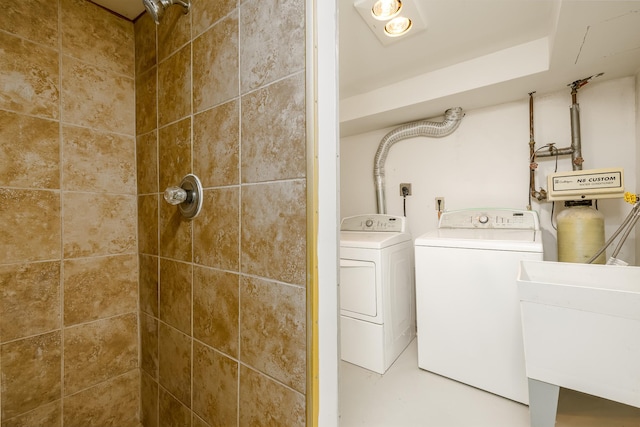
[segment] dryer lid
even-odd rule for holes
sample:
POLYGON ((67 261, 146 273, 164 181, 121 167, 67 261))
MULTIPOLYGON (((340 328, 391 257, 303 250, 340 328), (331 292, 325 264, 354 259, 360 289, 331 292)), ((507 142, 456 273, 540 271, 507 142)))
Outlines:
POLYGON ((340 246, 343 247, 362 248, 381 249, 411 240, 411 236, 407 233, 374 232, 364 231, 340 231, 340 246))

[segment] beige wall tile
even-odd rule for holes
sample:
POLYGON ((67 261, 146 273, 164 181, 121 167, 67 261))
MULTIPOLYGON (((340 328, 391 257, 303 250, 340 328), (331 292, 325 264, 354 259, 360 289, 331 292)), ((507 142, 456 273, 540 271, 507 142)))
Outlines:
POLYGON ((231 359, 196 341, 194 345, 193 378, 193 410, 197 414, 211 426, 232 426, 237 424, 238 368, 238 362, 231 359))
POLYGON ((3 12, 0 16, 0 29, 27 39, 31 41, 44 44, 57 49, 58 45, 58 2, 49 0, 30 0, 32 1, 6 2, 3 3, 3 12), (37 13, 32 12, 37 9, 37 13))
POLYGON ((136 85, 135 89, 136 93, 136 131, 138 135, 151 131, 157 127, 157 67, 154 67, 144 72, 136 75, 136 85))
POLYGON ((192 283, 192 265, 186 263, 173 261, 166 259, 160 259, 160 302, 159 311, 161 320, 188 335, 191 335, 191 319, 192 283))
POLYGON ((220 0, 214 3, 207 0, 191 0, 191 6, 192 22, 193 28, 192 33, 194 38, 206 30, 212 25, 232 12, 238 5, 238 0, 220 0))
POLYGON ((245 93, 293 73, 304 69, 305 62, 305 0, 248 0, 243 3, 240 27, 241 31, 240 62, 241 93, 245 93))
POLYGON ((89 129, 70 126, 63 126, 62 132, 63 136, 63 189, 74 191, 101 192, 124 194, 136 194, 136 180, 135 139, 130 136, 101 132, 89 129))
POLYGON ((193 127, 193 156, 194 172, 201 180, 203 187, 227 186, 239 183, 239 110, 240 102, 234 100, 194 116, 193 127))
POLYGON ((279 426, 305 426, 305 400, 304 396, 284 386, 241 364, 240 373, 240 419, 239 426, 244 427, 279 426))
POLYGON ((4 58, 0 63, 0 79, 3 83, 0 95, 0 108, 26 114, 55 119, 59 118, 59 99, 60 95, 59 80, 60 73, 58 61, 58 53, 54 50, 43 47, 5 33, 0 32, 0 49, 4 58))
POLYGON ((304 73, 300 73, 256 91, 242 98, 242 182, 256 182, 304 177, 306 168, 305 90, 304 73))
POLYGON ((158 73, 158 113, 159 125, 163 126, 183 118, 191 113, 191 44, 188 44, 176 53, 164 61, 159 64, 158 73))
POLYGON ((241 261, 241 272, 265 277, 289 283, 302 285, 306 281, 306 182, 301 180, 256 185, 242 186, 241 261))
POLYGON ((141 367, 144 372, 156 381, 158 377, 158 320, 155 318, 142 313, 140 314, 140 337, 141 367))
POLYGON ((137 137, 136 146, 137 176, 138 194, 156 193, 159 191, 158 178, 158 133, 155 131, 137 137))
POLYGON ((81 390, 132 370, 138 367, 138 349, 137 316, 133 313, 80 325, 66 328, 64 332, 64 395, 68 396, 81 390))
POLYGON ((158 297, 159 293, 158 288, 158 257, 141 254, 139 256, 139 267, 140 271, 139 284, 139 300, 140 310, 150 315, 157 317, 158 315, 158 297))
POLYGON ((238 18, 236 12, 218 23, 208 30, 193 42, 193 54, 194 58, 193 67, 194 111, 202 111, 210 107, 227 101, 238 96, 238 18))
POLYGON ((63 240, 64 254, 65 258, 71 258, 115 254, 134 253, 136 249, 136 196, 130 196, 90 193, 65 193, 63 197, 64 213, 63 223, 64 231, 63 240))
POLYGON ((208 190, 204 190, 202 210, 199 217, 193 221, 194 233, 194 258, 197 263, 226 270, 239 271, 239 187, 208 190))
POLYGON ((136 77, 148 70, 157 65, 156 42, 156 36, 157 26, 148 13, 144 13, 134 24, 135 40, 135 71, 136 77))
POLYGON ((141 372, 141 397, 140 420, 143 427, 159 427, 158 418, 158 398, 159 388, 157 382, 144 372, 141 372))
POLYGON ((133 312, 137 309, 138 293, 138 257, 135 253, 130 255, 113 256, 71 260, 64 261, 64 325, 68 326, 117 315, 133 312))
POLYGON ((166 9, 160 25, 157 26, 158 48, 158 60, 162 61, 189 42, 191 38, 191 23, 192 13, 185 14, 183 7, 175 7, 166 9))
POLYGON ((138 413, 140 400, 139 395, 139 371, 135 369, 126 374, 113 378, 94 387, 64 398, 64 413, 63 417, 64 427, 85 427, 89 426, 112 427, 139 427, 138 413))
POLYGON ((138 196, 138 249, 140 253, 158 255, 158 205, 160 200, 157 194, 138 196))
POLYGON ((232 357, 238 358, 239 325, 239 278, 237 274, 206 268, 196 267, 194 273, 193 334, 195 338, 232 357))
MULTIPOLYGON (((167 390, 183 404, 190 407, 191 403, 191 338, 179 331, 163 323, 160 323, 159 332, 159 384, 167 390)), ((162 405, 163 405, 161 394, 161 413, 163 413, 162 405)))
POLYGON ((187 118, 159 130, 158 140, 159 150, 159 175, 160 191, 164 192, 167 187, 172 186, 178 186, 186 174, 190 173, 192 156, 191 151, 192 147, 191 136, 191 119, 187 118))
POLYGON ((95 66, 132 77, 134 73, 135 65, 134 60, 135 50, 133 24, 129 21, 118 17, 90 2, 83 0, 61 0, 62 11, 61 28, 63 54, 75 57, 95 66))
POLYGON ((60 303, 60 262, 45 262, 40 263, 0 265, 0 342, 5 342, 16 339, 51 331, 61 328, 60 303))
POLYGON ((1 419, 5 420, 27 412, 40 406, 54 401, 61 398, 61 343, 60 332, 58 331, 4 344, 0 348, 0 390, 2 390, 2 398, 1 402, 2 412, 1 419))
POLYGON ((190 427, 191 425, 192 414, 188 407, 183 404, 170 395, 167 391, 160 387, 159 398, 159 417, 161 421, 161 425, 164 427, 190 427))
POLYGON ((96 67, 67 56, 63 56, 62 61, 63 78, 62 83, 62 109, 65 122, 95 129, 128 135, 135 136, 135 102, 134 79, 129 77, 96 67))
POLYGON ((0 110, 0 163, 0 186, 53 189, 60 189, 60 137, 59 126, 57 122, 12 113, 0 110))
POLYGON ((12 418, 8 420, 3 420, 2 427, 62 427, 62 399, 61 399, 48 404, 43 405, 29 412, 12 418))
POLYGON ((241 306, 240 313, 240 358, 242 362, 252 366, 304 394, 306 385, 306 345, 305 288, 293 286, 247 277, 241 277, 240 296, 241 306))
POLYGON ((180 212, 177 206, 170 205, 163 200, 160 205, 160 218, 159 222, 160 234, 160 256, 172 258, 187 262, 192 262, 192 230, 193 222, 184 218, 180 212))
POLYGON ((0 263, 12 263, 30 261, 60 259, 60 193, 52 191, 26 190, 16 190, 0 188, 0 236, 0 263))
MULTIPOLYGON (((208 424, 199 417, 198 416, 194 414, 192 420, 192 426, 195 427, 210 427, 210 425, 208 424)), ((237 422, 236 424, 233 425, 237 425, 237 422)))

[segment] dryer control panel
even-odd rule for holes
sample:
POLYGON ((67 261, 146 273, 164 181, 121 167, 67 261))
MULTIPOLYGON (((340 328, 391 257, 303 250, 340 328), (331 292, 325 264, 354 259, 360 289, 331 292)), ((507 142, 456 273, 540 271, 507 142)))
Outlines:
POLYGON ((443 212, 440 219, 438 228, 469 228, 492 229, 540 230, 538 214, 534 211, 506 209, 494 209, 469 209, 443 212))
POLYGON ((406 224, 406 219, 405 217, 382 214, 373 214, 369 215, 360 215, 342 218, 340 230, 343 231, 360 231, 383 232, 405 232, 406 224))

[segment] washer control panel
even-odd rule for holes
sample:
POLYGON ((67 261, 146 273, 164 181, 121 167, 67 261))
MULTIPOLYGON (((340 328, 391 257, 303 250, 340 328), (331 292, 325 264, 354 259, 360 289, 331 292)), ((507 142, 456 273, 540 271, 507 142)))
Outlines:
POLYGON ((440 219, 438 228, 470 228, 493 229, 540 230, 538 214, 534 211, 506 209, 493 209, 469 209, 443 212, 440 219))
POLYGON ((360 215, 342 218, 340 230, 343 231, 359 231, 382 232, 405 232, 406 224, 406 219, 405 217, 382 214, 373 214, 369 215, 360 215))

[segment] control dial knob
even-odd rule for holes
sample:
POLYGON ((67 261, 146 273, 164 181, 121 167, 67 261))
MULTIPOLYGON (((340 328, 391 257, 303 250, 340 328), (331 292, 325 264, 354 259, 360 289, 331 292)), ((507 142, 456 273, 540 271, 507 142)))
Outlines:
POLYGON ((486 224, 489 220, 489 219, 487 215, 481 215, 480 217, 479 215, 478 221, 482 224, 486 224))
POLYGON ((373 224, 373 220, 371 219, 367 219, 365 223, 366 227, 371 227, 373 224))

